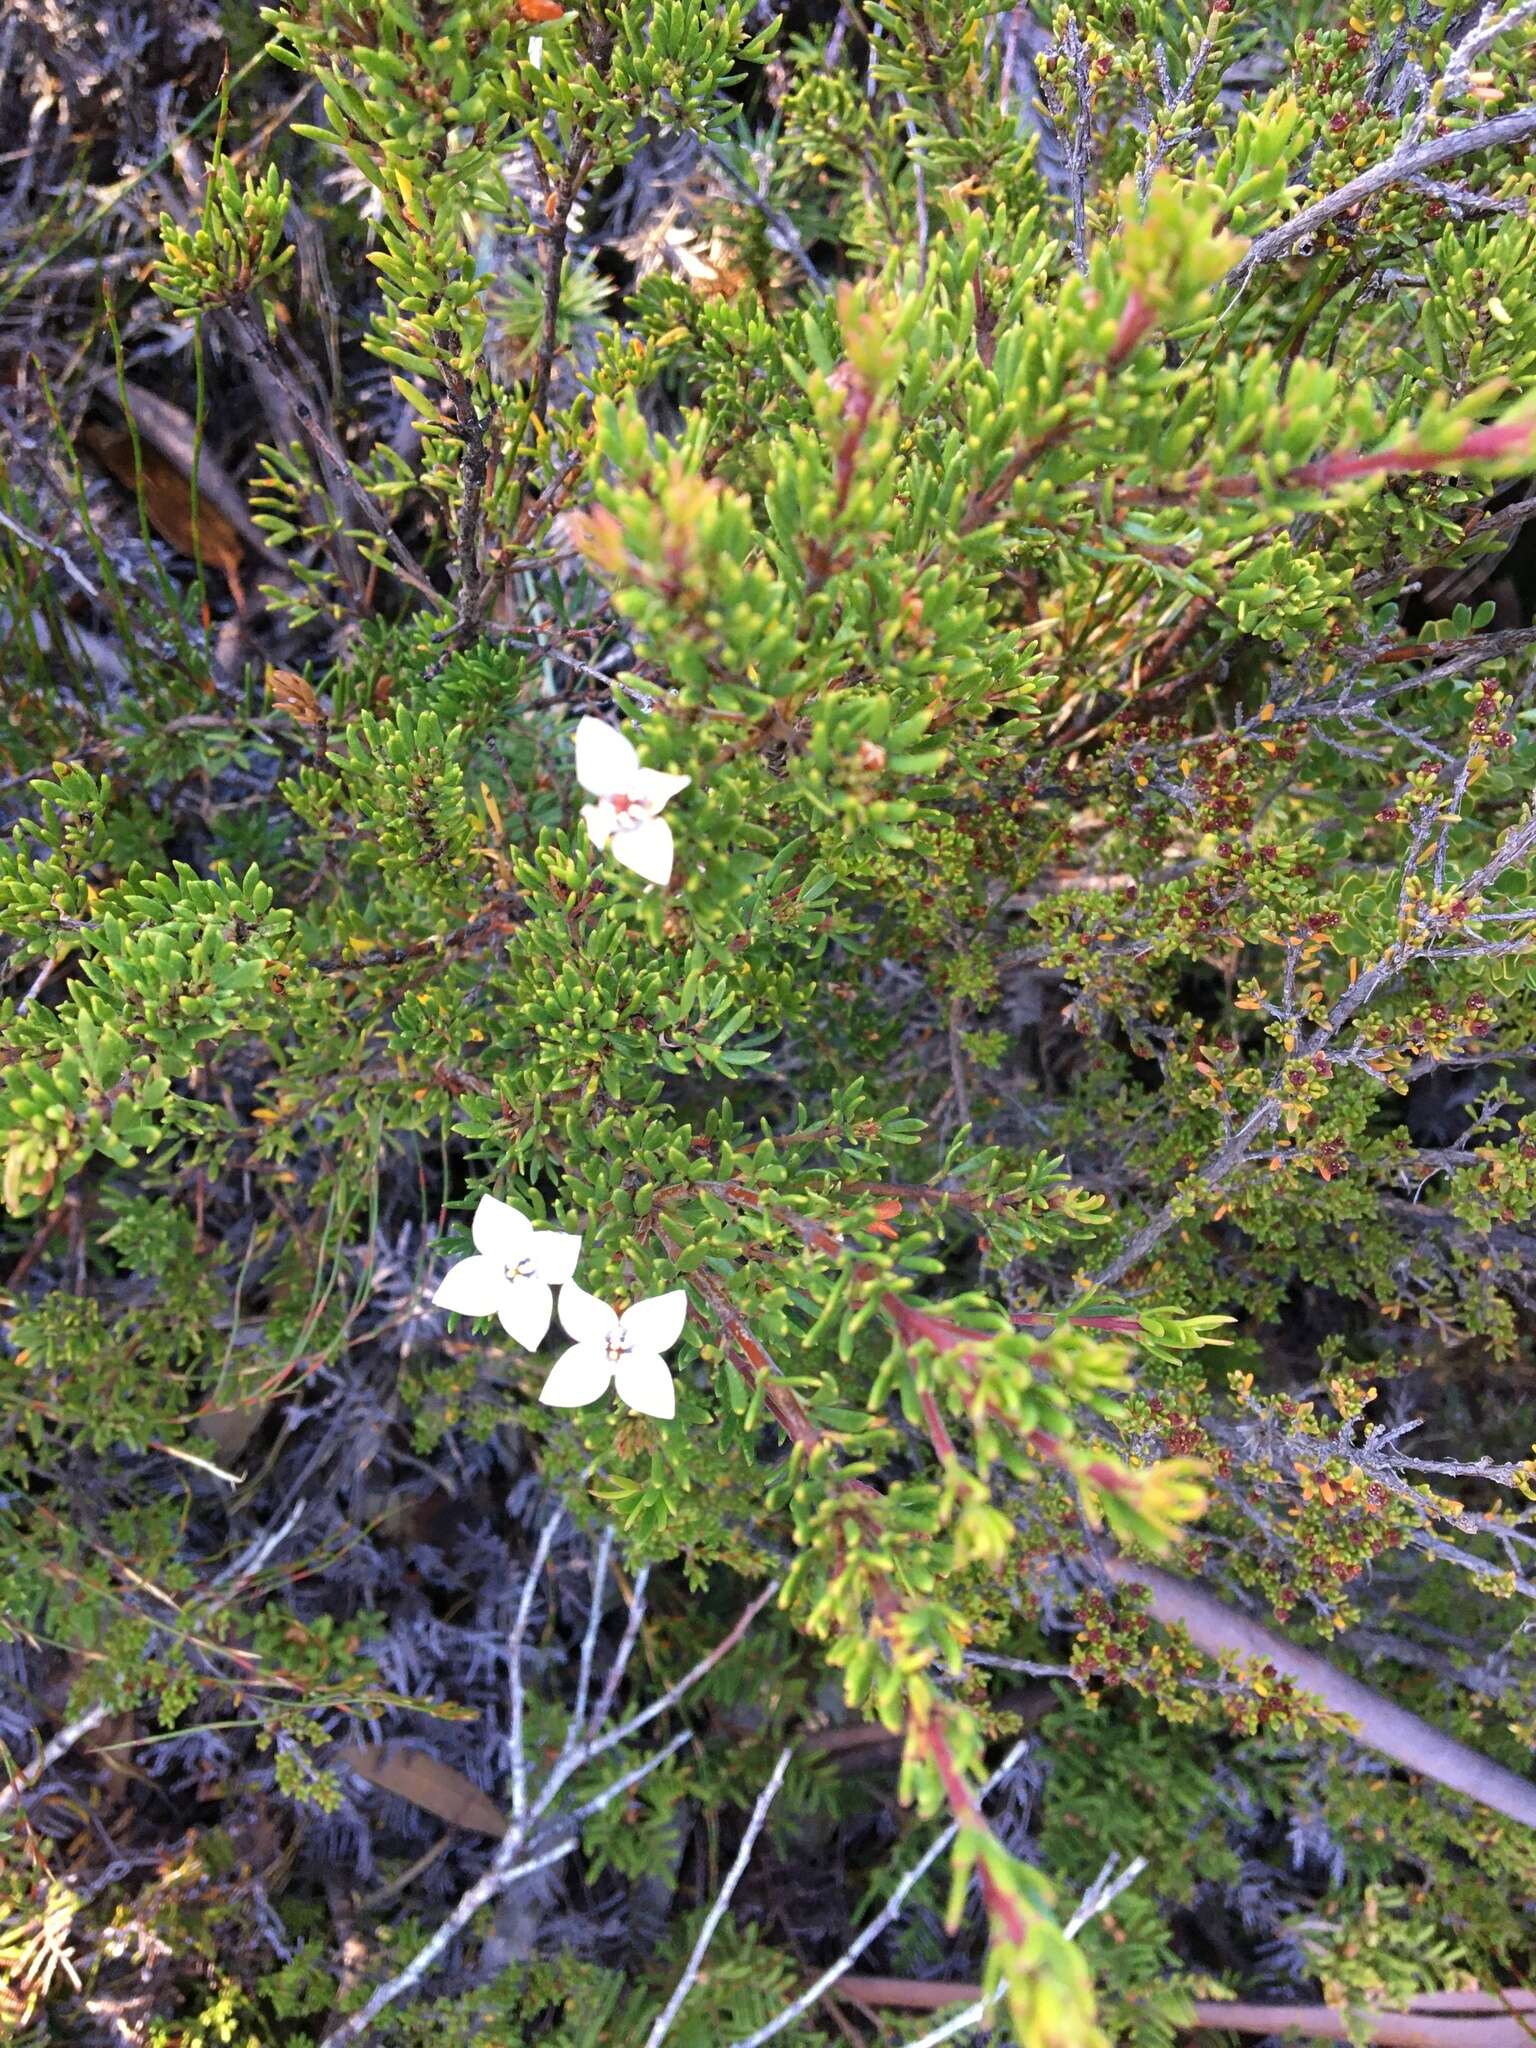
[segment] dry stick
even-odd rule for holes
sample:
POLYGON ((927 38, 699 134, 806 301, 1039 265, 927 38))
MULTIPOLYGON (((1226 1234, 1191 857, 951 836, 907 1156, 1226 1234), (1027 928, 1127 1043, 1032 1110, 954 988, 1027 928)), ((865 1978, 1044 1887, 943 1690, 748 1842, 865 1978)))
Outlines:
MULTIPOLYGON (((571 1731, 584 1730, 590 1696, 590 1685, 596 1639, 603 1611, 606 1582, 613 1541, 613 1527, 605 1524, 600 1539, 597 1553, 591 1564, 592 1592, 587 1625, 581 1648, 576 1699, 569 1726, 571 1731)), ((568 1742, 575 1739, 568 1734, 568 1742)))
POLYGON ((782 1748, 773 1771, 753 1809, 736 1858, 708 1914, 675 1989, 648 2034, 645 2048, 659 2048, 700 1972, 708 1947, 746 1870, 756 1842, 791 1761, 793 1746, 782 1748))
POLYGON ((534 1811, 537 1815, 546 1809, 552 1796, 551 1788, 581 1766, 623 1742, 674 1705, 712 1670, 745 1635, 758 1614, 776 1596, 781 1581, 774 1579, 751 1601, 726 1636, 663 1695, 605 1736, 594 1738, 574 1751, 568 1764, 557 1769, 534 1811))
POLYGON ((1489 1990, 1427 1992, 1411 1998, 1406 2002, 1411 2010, 1424 2013, 1536 2011, 1536 1992, 1511 1988, 1497 1987, 1489 1990))
POLYGON ((1319 226, 1393 185, 1480 150, 1511 146, 1536 135, 1536 108, 1535 104, 1434 139, 1414 149, 1394 153, 1336 191, 1313 203, 1288 221, 1257 236, 1224 281, 1229 287, 1241 284, 1255 267, 1276 260, 1319 226))
POLYGON ((1441 85, 1442 100, 1452 101, 1465 96, 1471 83, 1470 72, 1473 61, 1503 35, 1536 12, 1536 0, 1522 0, 1503 14, 1496 14, 1493 0, 1489 1, 1472 29, 1456 46, 1446 66, 1441 85))
POLYGON ((610 1668, 602 1693, 593 1709, 586 1731, 589 1736, 597 1732, 611 1707, 639 1634, 646 1612, 644 1598, 650 1570, 649 1564, 637 1571, 631 1591, 629 1613, 624 1633, 610 1668))
POLYGON ((1375 2048, 1531 2048, 1531 2030, 1516 2017, 1440 2018, 1412 2013, 1383 2013, 1365 2016, 1362 2031, 1353 2030, 1349 2016, 1325 2006, 1291 2007, 1217 2001, 1196 2001, 1194 2022, 1202 2028, 1258 2034, 1299 2034, 1315 2040, 1365 2041, 1375 2048))
POLYGON ((523 1740, 524 1697, 521 1670, 522 1649, 531 1613, 533 1598, 564 1515, 557 1509, 541 1530, 535 1553, 522 1587, 508 1645, 508 1673, 510 1708, 508 1745, 511 1771, 511 1796, 513 1827, 519 1828, 524 1819, 527 1801, 526 1759, 523 1740))
POLYGON ((100 595, 86 576, 78 568, 63 548, 37 535, 0 510, 0 528, 7 530, 26 545, 53 558, 90 601, 97 601, 100 595))
MULTIPOLYGON (((779 1588, 776 1579, 751 1603, 725 1637, 658 1700, 600 1740, 589 1740, 561 1753, 531 1813, 525 1812, 511 1823, 489 1866, 408 1965, 374 1992, 367 2005, 322 2039, 321 2048, 341 2048, 358 2039, 379 2013, 413 1990, 477 1912, 513 1883, 561 1859, 578 1845, 581 1822, 597 1813, 652 1772, 693 1739, 692 1730, 683 1729, 642 1764, 563 1817, 564 1838, 542 1852, 528 1839, 567 1779, 596 1756, 615 1746, 676 1703, 719 1663, 742 1638, 757 1614, 779 1588), (513 1860, 527 1845, 536 1852, 521 1864, 513 1860)), ((560 1519, 557 1514, 541 1533, 539 1551, 525 1583, 509 1646, 516 1669, 532 1599, 530 1588, 537 1579, 560 1519)), ((521 1728, 521 1680, 514 1691, 514 1713, 521 1728)), ((513 1762, 522 1755, 519 1736, 513 1762)))
MULTIPOLYGON (((1194 2002, 1194 2026, 1201 2029, 1348 2041, 1362 2038, 1377 2048, 1530 2048, 1530 2034, 1516 2017, 1438 2018, 1419 2013, 1379 2013, 1364 2016, 1363 2035, 1351 2032, 1350 2017, 1327 2006, 1293 2006, 1202 2000, 1194 2002)), ((968 2008, 913 2048, 927 2048, 981 2022, 989 2002, 979 1984, 871 1977, 846 1979, 845 1994, 868 2006, 923 2011, 963 2004, 968 2008)))
POLYGON ((0 1789, 0 1813, 8 1810, 56 1761, 109 1716, 112 1709, 104 1704, 98 1704, 64 1726, 40 1751, 34 1760, 12 1776, 9 1783, 0 1789))
POLYGON ((1225 1653, 1266 1662, 1322 1700, 1324 1706, 1357 1722, 1357 1742, 1513 1821, 1536 1828, 1536 1786, 1392 1702, 1387 1696, 1339 1671, 1321 1656, 1298 1647, 1195 1584, 1154 1567, 1112 1553, 1103 1559, 1104 1571, 1117 1583, 1141 1586, 1148 1592, 1150 1613, 1165 1626, 1182 1625, 1198 1649, 1213 1657, 1225 1653))

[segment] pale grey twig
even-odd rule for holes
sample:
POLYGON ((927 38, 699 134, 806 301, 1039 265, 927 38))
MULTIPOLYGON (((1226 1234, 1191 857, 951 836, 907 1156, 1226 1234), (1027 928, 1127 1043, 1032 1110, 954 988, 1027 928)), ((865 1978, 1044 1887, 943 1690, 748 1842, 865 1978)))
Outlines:
POLYGON ((42 962, 28 988, 18 1002, 16 1008, 17 1017, 25 1016, 32 1004, 60 963, 61 955, 51 951, 42 962))
POLYGON ((1081 1677, 1068 1665, 1040 1663, 999 1654, 971 1651, 966 1651, 965 1662, 970 1665, 1038 1678, 1057 1678, 1082 1683, 1081 1677))
POLYGON ((776 1595, 780 1583, 776 1578, 750 1603, 728 1634, 664 1694, 606 1735, 597 1737, 580 1747, 553 1772, 535 1814, 545 1811, 555 1790, 577 1769, 622 1743, 676 1704, 738 1644, 762 1609, 776 1595))
POLYGON ((1090 1920, 1106 1909, 1147 1868, 1147 1858, 1139 1856, 1133 1859, 1118 1876, 1114 1875, 1119 1859, 1118 1854, 1111 1854, 1083 1896, 1063 1930, 1066 1939, 1072 1940, 1090 1920))
POLYGON ((1006 1984, 999 1986, 926 2034, 913 2044, 911 2048, 935 2048, 974 2026, 985 2024, 988 2012, 1005 1996, 1006 1984))
POLYGON ((600 1537, 597 1552, 592 1564, 592 1593, 587 1625, 581 1646, 576 1701, 567 1730, 566 1747, 572 1747, 584 1725, 589 1699, 592 1667, 597 1635, 603 1609, 603 1599, 613 1542, 612 1528, 605 1526, 600 1537))
POLYGON ((0 1788, 0 1813, 8 1810, 62 1756, 108 1717, 111 1709, 107 1704, 98 1703, 59 1730, 40 1750, 36 1758, 14 1774, 6 1785, 0 1788))
MULTIPOLYGON (((645 1761, 559 1820, 560 1839, 548 1847, 537 1826, 573 1772, 624 1740, 681 1699, 740 1642, 758 1612, 779 1589, 775 1580, 749 1605, 726 1636, 658 1700, 605 1737, 564 1748, 530 1813, 521 1740, 522 1706, 520 1658, 536 1585, 563 1517, 558 1509, 541 1531, 534 1559, 523 1587, 509 1643, 512 1672, 514 1815, 490 1865, 405 1968, 377 1989, 364 2007, 323 2038, 320 2048, 343 2048, 360 2037, 380 2012, 416 1988, 477 1911, 513 1883, 557 1861, 577 1845, 581 1823, 603 1809, 668 1760, 693 1738, 690 1730, 681 1730, 645 1761)), ((631 1621, 641 1611, 637 1590, 631 1621)))
POLYGON ((522 1648, 531 1613, 533 1597, 563 1517, 562 1511, 557 1509, 541 1531, 534 1556, 522 1588, 508 1645, 510 1719, 508 1743, 510 1760, 512 1813, 514 1826, 522 1820, 527 1804, 526 1761, 523 1742, 523 1717, 524 1699, 521 1669, 522 1648))
POLYGON ((302 1518, 307 1508, 307 1502, 301 1498, 295 1502, 281 1521, 260 1536, 213 1581, 216 1586, 247 1579, 261 1569, 302 1518))
POLYGON ((746 1870, 757 1839, 766 1821, 768 1811, 782 1784, 794 1750, 788 1744, 780 1752, 773 1771, 754 1806, 735 1859, 711 1907, 676 1986, 648 2034, 644 2048, 659 2048, 700 1972, 708 1947, 746 1870))
POLYGON ((1441 100, 1447 102, 1464 97, 1470 88, 1470 72, 1473 62, 1501 36, 1536 14, 1536 0, 1522 0, 1502 15, 1495 13, 1493 0, 1489 0, 1474 26, 1456 47, 1446 65, 1441 84, 1441 100))
POLYGON ((0 510, 0 525, 24 543, 53 559, 89 599, 96 601, 100 594, 63 549, 35 534, 0 510))
POLYGON ((1254 268, 1284 256, 1298 242, 1320 226, 1382 190, 1479 151, 1515 145, 1536 134, 1536 104, 1479 123, 1470 128, 1438 136, 1415 148, 1395 151, 1351 181, 1307 207, 1287 221, 1258 235, 1224 281, 1230 288, 1241 285, 1254 268))
POLYGON ((628 1621, 600 1696, 592 1712, 587 1732, 591 1734, 600 1728, 612 1704, 638 1637, 646 1610, 644 1597, 651 1567, 644 1565, 637 1571, 631 1593, 628 1621))

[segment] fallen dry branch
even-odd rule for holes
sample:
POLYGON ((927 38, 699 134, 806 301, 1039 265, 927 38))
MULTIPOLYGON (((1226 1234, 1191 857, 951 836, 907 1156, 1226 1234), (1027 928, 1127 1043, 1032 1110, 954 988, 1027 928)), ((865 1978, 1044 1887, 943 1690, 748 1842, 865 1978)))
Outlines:
MULTIPOLYGON (((1381 2012, 1352 2022, 1350 2016, 1326 2005, 1295 2006, 1202 2000, 1194 2002, 1194 2030, 1291 2037, 1311 2040, 1366 2041, 1374 2048, 1530 2048, 1531 2028, 1516 2012, 1481 2018, 1439 2017, 1421 2012, 1381 2012)), ((838 1994, 863 2006, 933 2012, 980 2002, 985 1995, 979 1983, 942 1982, 848 1975, 840 1981, 838 1994)))
POLYGON ((1104 1559, 1104 1569, 1116 1582, 1145 1588, 1152 1615, 1166 1626, 1180 1626, 1204 1654, 1265 1662, 1356 1724, 1356 1737, 1363 1745, 1481 1805, 1525 1825, 1536 1827, 1536 1785, 1475 1751, 1308 1650, 1301 1649, 1202 1588, 1153 1566, 1112 1554, 1104 1559))

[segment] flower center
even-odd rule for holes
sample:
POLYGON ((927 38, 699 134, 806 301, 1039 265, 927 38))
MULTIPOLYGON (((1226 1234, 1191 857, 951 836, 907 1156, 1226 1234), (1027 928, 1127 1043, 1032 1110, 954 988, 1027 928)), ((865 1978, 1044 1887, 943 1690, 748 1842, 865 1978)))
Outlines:
POLYGON ((536 1277, 531 1259, 525 1255, 514 1265, 507 1265, 504 1270, 506 1281, 510 1282, 536 1277))
POLYGON ((653 813, 650 805, 644 797, 620 793, 609 797, 607 801, 614 815, 615 829, 621 831, 633 829, 649 821, 653 813))
POLYGON ((609 1363, 615 1365, 632 1350, 622 1326, 609 1334, 605 1341, 605 1352, 609 1363))

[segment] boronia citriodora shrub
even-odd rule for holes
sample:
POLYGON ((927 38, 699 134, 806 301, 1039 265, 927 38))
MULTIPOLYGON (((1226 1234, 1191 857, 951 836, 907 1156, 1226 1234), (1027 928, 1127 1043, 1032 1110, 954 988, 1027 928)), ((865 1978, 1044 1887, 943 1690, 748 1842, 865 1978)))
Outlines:
MULTIPOLYGON (((11 176, 3 325, 0 1130, 6 2016, 19 2039, 163 2044, 930 2042, 989 2025, 1027 2048, 1168 2043, 1193 2026, 1409 2040, 1414 2007, 1479 2013, 1491 2048, 1531 1967, 1536 1205, 1536 774, 1529 476, 1536 467, 1536 17, 1529 8, 1092 0, 1054 12, 945 0, 752 9, 672 0, 285 0, 249 20, 194 23, 154 137, 107 82, 92 87, 111 165, 64 150, 45 205, 11 176)), ((26 0, 16 78, 42 149, 64 31, 26 0)))

